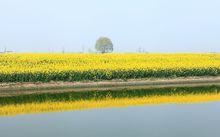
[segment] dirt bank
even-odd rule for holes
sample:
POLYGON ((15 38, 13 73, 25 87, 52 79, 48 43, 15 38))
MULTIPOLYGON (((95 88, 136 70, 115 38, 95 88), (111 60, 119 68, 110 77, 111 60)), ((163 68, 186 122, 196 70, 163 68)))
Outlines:
POLYGON ((0 83, 0 96, 2 97, 7 96, 11 96, 29 94, 51 93, 73 92, 94 91, 94 90, 101 91, 111 90, 132 89, 144 89, 155 88, 176 87, 188 87, 203 86, 220 85, 220 76, 218 77, 188 77, 184 78, 162 79, 138 79, 120 80, 102 81, 94 82, 90 81, 76 82, 60 82, 38 83, 0 83))

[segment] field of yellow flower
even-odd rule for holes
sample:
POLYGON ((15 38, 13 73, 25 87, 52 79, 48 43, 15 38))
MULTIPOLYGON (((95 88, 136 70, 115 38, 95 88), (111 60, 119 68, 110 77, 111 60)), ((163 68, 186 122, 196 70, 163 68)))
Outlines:
POLYGON ((155 77, 159 78, 164 77, 176 77, 199 76, 215 76, 220 75, 220 54, 214 54, 208 54, 0 54, 0 82, 34 82, 39 81, 43 82, 54 81, 70 81, 93 80, 127 79, 132 78, 150 78, 155 77))

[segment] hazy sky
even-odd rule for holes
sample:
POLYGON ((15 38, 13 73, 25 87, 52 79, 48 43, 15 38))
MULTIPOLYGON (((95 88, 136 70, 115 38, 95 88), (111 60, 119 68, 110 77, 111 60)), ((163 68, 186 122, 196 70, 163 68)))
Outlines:
POLYGON ((7 47, 7 49, 19 52, 62 51, 63 46, 66 51, 73 52, 82 51, 83 46, 86 50, 89 48, 94 48, 95 41, 101 36, 106 36, 112 39, 116 52, 133 52, 137 51, 138 47, 143 47, 146 51, 153 52, 220 52, 220 0, 107 0, 22 0, 0 0, 0 51, 7 47))

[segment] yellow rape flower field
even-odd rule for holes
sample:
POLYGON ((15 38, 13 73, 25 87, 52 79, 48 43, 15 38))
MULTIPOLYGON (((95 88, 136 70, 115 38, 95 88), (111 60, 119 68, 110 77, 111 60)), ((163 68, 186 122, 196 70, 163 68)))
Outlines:
POLYGON ((220 54, 209 53, 203 54, 196 54, 0 54, 0 82, 34 82, 39 81, 43 82, 54 81, 70 81, 93 80, 125 79, 134 78, 150 78, 155 77, 159 78, 164 77, 176 77, 199 76, 216 76, 220 74, 220 54))
MULTIPOLYGON (((39 82, 62 81, 68 81, 72 82, 76 81, 93 80, 129 79, 148 78, 170 78, 196 76, 220 76, 220 54, 209 53, 203 54, 123 54, 30 54, 26 54, 0 54, 0 83, 17 82, 39 82)), ((189 89, 190 92, 185 94, 185 90, 181 90, 181 92, 175 90, 174 94, 172 90, 165 91, 161 91, 157 94, 148 94, 150 93, 155 93, 151 91, 135 91, 131 93, 121 91, 116 93, 110 93, 110 97, 106 92, 100 92, 101 98, 97 97, 94 92, 84 93, 71 93, 52 95, 23 96, 0 98, 0 115, 4 116, 11 115, 57 111, 88 109, 110 107, 122 107, 138 105, 144 105, 165 104, 172 103, 176 104, 183 103, 193 103, 219 101, 220 99, 220 91, 219 87, 211 90, 207 89, 201 92, 194 93, 194 90, 189 89), (171 92, 170 94, 163 94, 171 92)))

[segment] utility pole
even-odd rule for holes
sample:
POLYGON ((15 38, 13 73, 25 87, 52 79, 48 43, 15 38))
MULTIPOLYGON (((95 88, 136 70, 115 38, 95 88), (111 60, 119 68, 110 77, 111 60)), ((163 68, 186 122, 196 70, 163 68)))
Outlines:
POLYGON ((62 48, 62 52, 64 55, 65 51, 65 48, 63 46, 62 48))
POLYGON ((85 49, 83 45, 82 47, 82 53, 86 52, 85 51, 85 49))
POLYGON ((142 52, 142 48, 140 46, 138 49, 139 54, 140 53, 142 52))
POLYGON ((4 53, 8 52, 7 51, 7 47, 5 45, 4 49, 4 53))

